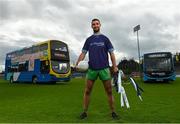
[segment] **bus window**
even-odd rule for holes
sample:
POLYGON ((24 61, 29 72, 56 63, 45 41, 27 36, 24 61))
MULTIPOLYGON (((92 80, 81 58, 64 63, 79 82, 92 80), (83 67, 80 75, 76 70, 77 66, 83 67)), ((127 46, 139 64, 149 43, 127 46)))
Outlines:
POLYGON ((39 51, 39 47, 37 46, 33 46, 32 49, 32 53, 37 53, 39 51))
POLYGON ((41 61, 41 64, 40 69, 41 73, 49 73, 50 68, 49 63, 49 61, 47 60, 43 61, 41 61))
POLYGON ((12 66, 11 68, 11 72, 18 72, 18 66, 12 66))
POLYGON ((23 63, 19 64, 18 69, 19 72, 26 71, 28 71, 28 62, 23 63))
POLYGON ((51 59, 54 60, 58 60, 63 61, 64 60, 69 61, 69 57, 68 48, 66 44, 59 41, 51 41, 51 59))
POLYGON ((7 71, 10 72, 12 71, 10 70, 12 70, 10 66, 9 65, 7 71))
POLYGON ((51 61, 52 63, 52 68, 54 72, 59 73, 67 73, 69 71, 70 67, 68 62, 63 62, 55 61, 51 61))
POLYGON ((11 55, 11 58, 14 58, 19 56, 18 52, 19 53, 17 50, 15 53, 14 51, 11 55))
POLYGON ((27 54, 31 54, 32 53, 32 49, 30 48, 25 49, 25 52, 23 53, 27 54))
POLYGON ((51 41, 51 49, 57 51, 64 52, 68 52, 67 45, 66 44, 61 42, 57 42, 53 41, 52 43, 51 41))
POLYGON ((41 45, 40 46, 40 51, 43 51, 48 49, 48 44, 46 43, 41 45))
POLYGON ((8 66, 8 72, 18 72, 18 63, 12 63, 12 65, 8 66))
POLYGON ((24 50, 20 50, 18 53, 19 56, 23 56, 24 54, 24 50))

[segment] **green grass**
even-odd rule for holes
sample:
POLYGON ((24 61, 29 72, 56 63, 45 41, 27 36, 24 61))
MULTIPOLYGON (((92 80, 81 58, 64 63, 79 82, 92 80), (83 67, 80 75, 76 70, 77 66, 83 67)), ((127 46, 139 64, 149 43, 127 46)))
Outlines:
POLYGON ((78 119, 79 115, 82 111, 82 103, 84 87, 85 83, 85 79, 74 79, 70 82, 66 84, 57 84, 53 85, 43 84, 44 85, 37 84, 37 85, 22 83, 9 84, 8 82, 1 79, 0 82, 0 122, 76 122, 77 123, 98 122, 104 123, 119 122, 180 122, 180 77, 175 82, 167 83, 143 83, 140 81, 138 81, 140 85, 145 91, 143 95, 144 102, 140 102, 132 86, 127 84, 124 85, 129 101, 131 107, 130 109, 122 108, 120 107, 119 96, 116 92, 113 92, 115 98, 115 102, 116 110, 121 119, 115 120, 111 119, 110 114, 109 107, 107 102, 107 98, 104 91, 102 83, 98 80, 95 84, 92 92, 91 101, 89 109, 88 118, 84 120, 78 119))

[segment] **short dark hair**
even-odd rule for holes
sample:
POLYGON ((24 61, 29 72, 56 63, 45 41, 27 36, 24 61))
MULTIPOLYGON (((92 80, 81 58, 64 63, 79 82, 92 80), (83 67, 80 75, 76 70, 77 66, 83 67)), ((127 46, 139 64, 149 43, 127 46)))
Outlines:
POLYGON ((92 23, 94 21, 96 21, 100 22, 100 20, 96 18, 92 19, 92 23))

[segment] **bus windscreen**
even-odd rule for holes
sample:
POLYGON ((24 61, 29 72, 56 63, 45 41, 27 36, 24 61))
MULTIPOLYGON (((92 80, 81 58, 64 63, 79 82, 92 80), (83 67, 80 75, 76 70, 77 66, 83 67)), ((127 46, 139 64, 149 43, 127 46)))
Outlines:
POLYGON ((54 60, 62 60, 60 61, 66 60, 64 61, 69 61, 69 57, 68 48, 66 44, 62 42, 58 41, 51 41, 51 46, 50 44, 51 48, 51 59, 54 60))
POLYGON ((62 73, 60 74, 64 73, 67 73, 68 72, 70 68, 69 67, 69 63, 65 62, 53 61, 51 61, 52 65, 52 67, 53 71, 57 73, 62 73))
POLYGON ((166 58, 162 57, 164 58, 154 57, 156 58, 146 58, 145 61, 145 70, 146 72, 150 72, 157 71, 157 72, 170 71, 172 70, 172 67, 171 58, 166 58))

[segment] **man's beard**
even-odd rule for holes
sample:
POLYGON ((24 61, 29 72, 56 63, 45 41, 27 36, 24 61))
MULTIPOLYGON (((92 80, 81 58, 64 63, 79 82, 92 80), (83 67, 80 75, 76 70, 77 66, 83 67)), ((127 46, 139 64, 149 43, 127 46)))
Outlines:
POLYGON ((96 33, 97 33, 101 30, 99 29, 95 30, 93 30, 95 34, 96 33))

